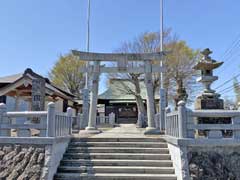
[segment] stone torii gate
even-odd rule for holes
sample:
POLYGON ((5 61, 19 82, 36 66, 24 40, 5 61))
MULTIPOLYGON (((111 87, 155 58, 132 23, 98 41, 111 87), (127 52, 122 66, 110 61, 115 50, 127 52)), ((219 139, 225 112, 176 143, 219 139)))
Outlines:
MULTIPOLYGON (((93 65, 88 66, 81 69, 82 72, 87 72, 92 74, 92 87, 90 95, 90 105, 89 112, 88 125, 85 129, 91 133, 95 133, 98 131, 96 127, 96 118, 98 95, 99 79, 100 73, 145 73, 145 81, 147 92, 147 108, 148 126, 145 132, 147 134, 159 133, 159 129, 157 129, 155 124, 154 117, 154 97, 153 90, 152 73, 157 73, 164 72, 164 68, 156 65, 152 65, 152 61, 160 61, 163 56, 164 56, 165 52, 153 53, 96 53, 84 52, 73 50, 72 53, 76 56, 83 61, 93 62, 93 65), (100 66, 100 61, 108 61, 117 62, 117 67, 110 67, 100 66), (129 66, 128 62, 134 62, 132 61, 139 62, 144 62, 143 66, 137 67, 129 66)), ((83 111, 88 111, 88 103, 83 103, 83 111)), ((165 99, 163 93, 160 93, 160 98, 161 100, 165 99)), ((161 107, 164 103, 160 101, 160 110, 166 107, 161 107)), ((84 95, 86 100, 88 95, 84 95)), ((163 113, 163 111, 160 112, 163 113)))

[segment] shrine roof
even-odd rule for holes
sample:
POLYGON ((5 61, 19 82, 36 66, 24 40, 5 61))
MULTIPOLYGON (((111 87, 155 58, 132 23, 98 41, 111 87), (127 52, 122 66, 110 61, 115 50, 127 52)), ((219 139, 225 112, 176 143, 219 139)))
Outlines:
MULTIPOLYGON (((119 100, 130 101, 134 100, 135 102, 135 96, 132 94, 128 92, 130 91, 134 91, 135 87, 134 86, 129 80, 123 79, 110 79, 108 87, 108 89, 104 92, 98 96, 98 99, 103 100, 119 100)), ((146 100, 147 94, 146 88, 145 84, 143 80, 141 80, 140 83, 141 94, 140 94, 143 99, 146 100)), ((154 93, 156 94, 155 98, 158 99, 159 99, 159 97, 158 93, 154 93)))
POLYGON ((37 78, 41 78, 45 80, 46 84, 46 88, 58 95, 67 99, 71 99, 75 97, 74 95, 58 87, 51 83, 51 82, 49 79, 42 76, 36 73, 31 69, 27 68, 23 73, 20 73, 3 77, 0 77, 0 96, 5 95, 9 92, 24 84, 24 79, 25 81, 27 80, 31 85, 31 80, 37 78))
POLYGON ((15 81, 23 76, 23 73, 18 73, 20 74, 9 75, 11 76, 0 77, 0 83, 11 83, 15 81))

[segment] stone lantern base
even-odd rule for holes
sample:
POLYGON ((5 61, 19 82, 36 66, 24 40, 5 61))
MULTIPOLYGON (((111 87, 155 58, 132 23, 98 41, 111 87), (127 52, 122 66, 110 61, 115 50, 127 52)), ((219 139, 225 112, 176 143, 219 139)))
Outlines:
POLYGON ((198 97, 197 98, 195 102, 195 108, 196 110, 207 109, 224 109, 224 100, 219 98, 218 94, 206 95, 202 94, 204 95, 202 95, 198 97))

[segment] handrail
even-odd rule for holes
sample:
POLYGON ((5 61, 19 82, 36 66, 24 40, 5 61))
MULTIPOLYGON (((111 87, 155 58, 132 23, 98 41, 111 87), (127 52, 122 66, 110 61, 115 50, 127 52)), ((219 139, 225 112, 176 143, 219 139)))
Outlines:
POLYGON ((240 139, 240 110, 191 110, 185 107, 185 103, 181 101, 178 105, 178 110, 171 112, 166 112, 165 118, 166 122, 166 135, 172 136, 178 138, 198 138, 200 132, 200 135, 204 135, 208 138, 222 138, 231 136, 236 139, 240 139), (231 124, 210 124, 204 123, 198 124, 199 118, 227 118, 231 119, 231 124))
POLYGON ((72 109, 70 108, 67 109, 67 113, 56 113, 55 110, 55 104, 53 103, 49 103, 47 109, 47 111, 37 111, 7 112, 5 104, 1 103, 0 106, 0 136, 4 136, 11 137, 13 136, 12 131, 14 128, 16 131, 15 135, 19 137, 31 137, 32 135, 32 130, 35 129, 39 132, 38 136, 45 137, 60 137, 67 136, 71 135, 72 131, 72 123, 74 117, 76 117, 72 115, 72 109), (17 124, 13 123, 13 119, 15 119, 16 118, 24 118, 22 123, 21 124, 17 124))
POLYGON ((42 117, 47 116, 47 111, 25 111, 21 112, 6 112, 6 116, 11 118, 20 117, 42 117))

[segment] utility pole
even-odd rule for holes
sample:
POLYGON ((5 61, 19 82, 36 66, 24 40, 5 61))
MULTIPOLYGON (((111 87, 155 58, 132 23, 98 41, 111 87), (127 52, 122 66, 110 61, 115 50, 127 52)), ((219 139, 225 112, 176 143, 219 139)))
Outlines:
MULTIPOLYGON (((91 0, 88 0, 88 4, 87 17, 87 31, 86 46, 86 51, 89 52, 90 50, 90 25, 91 9, 91 0)), ((85 77, 86 78, 85 81, 85 87, 87 90, 88 86, 88 72, 86 72, 85 77)), ((89 64, 87 61, 86 67, 88 68, 89 64)))
MULTIPOLYGON (((165 115, 166 101, 166 93, 164 87, 164 75, 162 71, 161 70, 160 77, 160 92, 159 90, 160 96, 159 108, 160 114, 159 125, 160 131, 164 131, 165 129, 165 115)), ((164 19, 163 14, 164 16, 164 10, 163 12, 164 7, 163 0, 160 0, 160 50, 163 54, 163 41, 164 31, 163 27, 164 19)), ((161 57, 160 66, 163 67, 163 60, 161 57)), ((163 57, 164 59, 164 56, 163 57)))
MULTIPOLYGON (((163 52, 163 30, 164 32, 163 25, 163 0, 160 0, 160 51, 163 52)), ((161 72, 160 77, 160 82, 161 84, 160 86, 163 90, 163 83, 164 85, 163 78, 163 72, 161 72)), ((161 68, 163 65, 163 61, 161 58, 160 64, 161 68)))
MULTIPOLYGON (((82 98, 83 100, 83 120, 81 124, 81 128, 86 128, 88 126, 89 116, 89 85, 88 81, 89 81, 88 77, 88 73, 86 70, 85 77, 85 86, 82 92, 83 96, 82 98)), ((89 52, 90 48, 90 22, 91 4, 91 0, 88 0, 87 17, 87 26, 86 47, 86 51, 89 52)), ((86 68, 90 67, 89 66, 89 62, 86 63, 86 68)))

